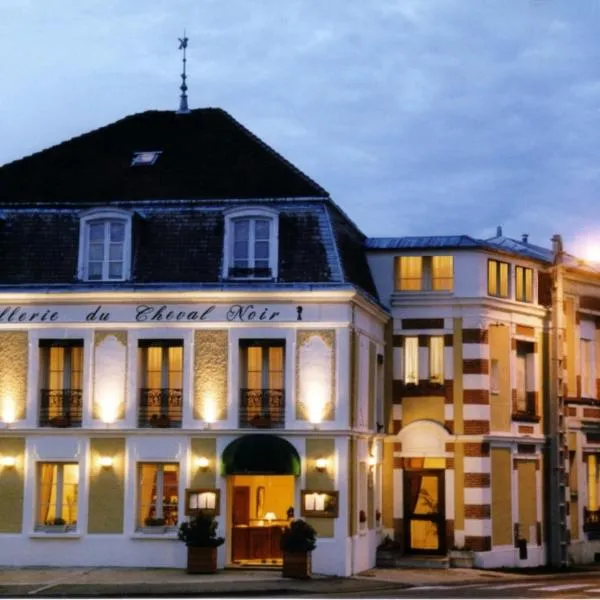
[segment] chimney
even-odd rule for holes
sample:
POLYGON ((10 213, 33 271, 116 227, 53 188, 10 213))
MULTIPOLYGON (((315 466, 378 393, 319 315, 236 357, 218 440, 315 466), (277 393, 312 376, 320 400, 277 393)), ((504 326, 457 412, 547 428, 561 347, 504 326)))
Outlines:
POLYGON ((529 234, 525 233, 523 234, 522 235, 522 243, 527 244, 528 242, 528 238, 529 234))
POLYGON ((551 238, 552 246, 552 250, 555 255, 563 252, 563 245, 562 238, 560 234, 556 234, 551 238))
POLYGON ((503 226, 497 226, 496 238, 497 237, 501 237, 503 236, 502 227, 503 226))

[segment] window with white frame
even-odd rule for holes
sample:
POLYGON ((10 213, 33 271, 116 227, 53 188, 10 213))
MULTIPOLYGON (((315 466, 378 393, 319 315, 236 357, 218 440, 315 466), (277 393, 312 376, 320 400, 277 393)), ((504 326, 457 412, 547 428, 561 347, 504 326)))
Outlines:
POLYGON ((78 499, 79 465, 75 463, 38 463, 37 483, 38 497, 36 523, 36 529, 43 529, 52 528, 57 531, 67 531, 76 529, 78 514, 78 499))
POLYGON ((533 302, 533 269, 517 266, 515 268, 515 298, 517 301, 528 302, 533 302))
POLYGON ((274 210, 263 208, 241 209, 228 213, 225 220, 225 245, 224 278, 247 279, 271 279, 277 277, 278 246, 278 215, 274 210))
POLYGON ((490 359, 490 392, 495 395, 499 394, 500 390, 499 360, 497 359, 490 359))
POLYGON ((129 279, 130 273, 131 239, 131 214, 125 211, 117 210, 95 210, 84 215, 81 220, 80 230, 79 269, 80 279, 88 281, 121 281, 129 279))
POLYGON ((598 511, 598 487, 599 483, 598 462, 598 456, 593 453, 587 455, 587 505, 586 507, 587 511, 594 512, 598 511))
POLYGON ((581 396, 585 398, 594 398, 595 396, 593 376, 593 369, 592 342, 588 339, 581 339, 580 350, 581 374, 581 396))
POLYGON ((514 408, 514 413, 533 415, 537 415, 537 409, 535 401, 533 374, 534 350, 534 343, 517 340, 516 355, 516 394, 514 408))
POLYGON ((443 336, 431 336, 429 340, 429 378, 431 383, 442 384, 444 380, 444 340, 443 336))
POLYGON ((414 336, 404 337, 404 380, 405 384, 412 384, 417 385, 419 382, 419 350, 418 337, 414 336))
POLYGON ((488 262, 488 295, 493 296, 506 298, 509 297, 509 277, 510 265, 505 262, 489 259, 488 262))
POLYGON ((396 258, 396 290, 401 291, 453 291, 453 256, 404 256, 396 258))
POLYGON ((176 528, 178 521, 179 479, 179 465, 174 463, 139 463, 138 468, 138 528, 176 528))

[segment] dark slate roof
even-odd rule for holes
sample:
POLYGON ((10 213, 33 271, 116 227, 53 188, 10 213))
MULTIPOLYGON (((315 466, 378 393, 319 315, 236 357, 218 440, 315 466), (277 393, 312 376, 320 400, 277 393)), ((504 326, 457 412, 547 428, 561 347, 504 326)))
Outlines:
POLYGON ((37 153, 0 167, 0 203, 79 203, 106 204, 116 201, 182 199, 222 199, 327 197, 327 192, 220 108, 193 109, 189 114, 178 114, 172 111, 148 111, 130 116, 37 153), (134 152, 161 151, 158 160, 152 165, 131 166, 134 152))
POLYGON ((457 235, 455 236, 408 236, 396 238, 369 238, 366 242, 366 247, 371 250, 410 249, 443 248, 472 248, 480 246, 480 242, 466 235, 457 235))

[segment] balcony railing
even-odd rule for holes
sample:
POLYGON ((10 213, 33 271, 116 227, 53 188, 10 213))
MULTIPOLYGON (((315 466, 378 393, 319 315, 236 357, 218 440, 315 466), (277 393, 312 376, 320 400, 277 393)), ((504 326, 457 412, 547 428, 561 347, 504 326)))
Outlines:
POLYGON ((285 424, 285 394, 283 389, 240 389, 239 424, 240 428, 283 428, 285 424))
POLYGON ((590 510, 584 506, 583 511, 583 529, 585 532, 596 533, 600 533, 600 509, 594 510, 590 510))
POLYGON ((139 417, 138 422, 138 427, 175 428, 181 427, 182 411, 182 389, 145 389, 140 389, 139 417))
POLYGON ((40 401, 39 426, 62 427, 81 427, 82 423, 82 390, 78 389, 63 390, 43 389, 40 392, 40 401))

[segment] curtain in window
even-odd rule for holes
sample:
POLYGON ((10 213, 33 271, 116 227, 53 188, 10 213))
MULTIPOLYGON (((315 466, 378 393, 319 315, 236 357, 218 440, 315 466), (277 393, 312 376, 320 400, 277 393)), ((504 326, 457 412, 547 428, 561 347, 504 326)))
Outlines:
POLYGON ((527 406, 526 400, 527 394, 526 395, 527 377, 527 370, 526 366, 527 358, 525 354, 517 354, 517 361, 516 368, 517 380, 516 384, 517 386, 516 393, 517 411, 526 412, 527 406))
POLYGON ((422 257, 401 257, 399 267, 399 282, 398 289, 405 291, 418 291, 422 289, 422 257))
POLYGON ((434 383, 443 383, 444 376, 443 369, 444 339, 442 336, 432 336, 430 339, 430 380, 434 383))
POLYGON ((156 489, 157 481, 158 466, 151 464, 142 464, 140 467, 140 492, 139 525, 143 526, 146 518, 157 518, 155 503, 156 494, 163 492, 156 489))
POLYGON ((453 256, 432 256, 432 289, 436 291, 451 291, 453 288, 453 256))
POLYGON ((591 344, 591 340, 581 339, 581 346, 580 357, 581 363, 581 376, 582 388, 581 392, 583 397, 590 397, 594 396, 592 389, 591 373, 592 369, 591 344))
POLYGON ((40 467, 40 480, 39 495, 40 507, 39 520, 40 524, 45 524, 55 517, 55 510, 53 510, 52 498, 54 489, 54 497, 56 496, 54 488, 56 484, 55 477, 56 465, 48 464, 42 464, 40 467))
POLYGON ((587 456, 588 478, 588 510, 595 511, 598 509, 597 492, 598 481, 597 474, 597 457, 594 453, 587 456))
POLYGON ((417 384, 419 376, 418 357, 418 337, 406 337, 404 340, 404 348, 405 352, 404 369, 405 367, 404 380, 406 384, 417 384))

